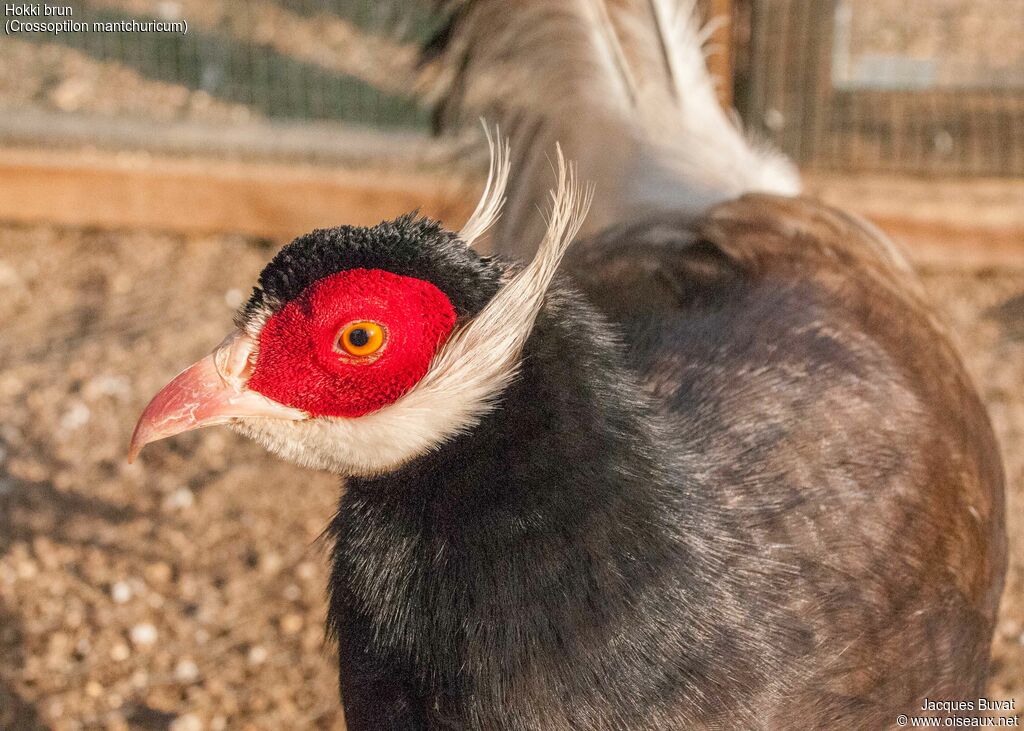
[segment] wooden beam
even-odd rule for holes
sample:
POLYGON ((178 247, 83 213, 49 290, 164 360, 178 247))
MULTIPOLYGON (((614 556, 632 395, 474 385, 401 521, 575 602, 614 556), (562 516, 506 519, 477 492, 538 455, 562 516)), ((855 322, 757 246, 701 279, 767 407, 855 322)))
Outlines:
MULTIPOLYGON (((312 229, 343 224, 371 224, 417 208, 456 229, 465 221, 479 194, 479 181, 438 174, 389 172, 365 167, 344 168, 210 160, 190 160, 118 153, 7 150, 0 150, 0 221, 80 227, 163 230, 179 233, 240 233, 283 242, 312 229)), ((906 244, 914 260, 936 262, 1015 262, 1024 267, 1024 212, 1018 204, 1024 195, 1024 182, 1001 179, 922 179, 903 176, 818 175, 807 174, 805 189, 831 203, 866 216, 906 244)))
POLYGON ((1024 180, 1008 178, 950 178, 880 174, 832 173, 804 171, 804 191, 838 207, 850 209, 876 220, 903 221, 913 224, 936 224, 953 228, 962 227, 990 231, 1024 230, 1024 208, 1019 203, 1024 199, 1024 180))
POLYGON ((371 224, 417 208, 455 228, 467 218, 478 193, 469 181, 424 174, 393 173, 370 169, 344 170, 312 166, 216 161, 189 161, 140 155, 4 150, 0 155, 0 219, 27 223, 169 230, 182 233, 229 232, 287 240, 312 229, 343 224, 371 224))
POLYGON ((1024 271, 1024 211, 1019 202, 1024 199, 1024 181, 999 178, 931 178, 878 174, 860 175, 819 173, 805 173, 805 191, 839 208, 859 214, 872 221, 904 247, 915 264, 931 267, 978 267, 995 266, 1024 271))

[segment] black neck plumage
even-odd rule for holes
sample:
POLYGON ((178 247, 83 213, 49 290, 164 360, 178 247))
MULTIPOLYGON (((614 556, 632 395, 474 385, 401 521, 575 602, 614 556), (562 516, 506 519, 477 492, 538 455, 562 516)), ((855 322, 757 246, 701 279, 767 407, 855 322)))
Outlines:
MULTIPOLYGON (((656 662, 617 661, 606 645, 614 641, 648 647, 664 616, 680 614, 680 602, 709 603, 715 574, 702 552, 716 530, 699 490, 688 490, 678 451, 666 443, 610 327, 575 294, 555 288, 524 351, 521 371, 498 405, 477 427, 390 475, 351 480, 331 529, 336 541, 328 623, 340 642, 342 689, 375 672, 401 680, 403 694, 430 695, 435 705, 471 696, 485 705, 488 694, 507 692, 498 679, 516 678, 542 707, 551 693, 595 693, 586 673, 566 672, 600 659, 640 693, 656 682, 649 673, 656 662)), ((704 628, 673 622, 672 648, 702 646, 704 628)))

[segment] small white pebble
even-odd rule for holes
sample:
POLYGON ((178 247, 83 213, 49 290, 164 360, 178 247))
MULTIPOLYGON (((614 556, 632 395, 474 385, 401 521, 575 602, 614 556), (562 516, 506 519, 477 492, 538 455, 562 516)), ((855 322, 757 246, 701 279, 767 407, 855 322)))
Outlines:
POLYGON ((224 432, 211 432, 201 443, 203 449, 208 452, 214 454, 221 454, 227 449, 229 442, 224 432))
POLYGON ((16 567, 18 578, 25 580, 30 580, 35 578, 38 573, 38 566, 32 560, 20 561, 16 567))
POLYGON ((169 731, 203 731, 204 726, 200 718, 193 714, 186 714, 176 718, 169 726, 169 731))
POLYGON ((64 429, 69 431, 77 429, 87 424, 91 418, 91 411, 88 406, 81 402, 75 402, 60 416, 60 426, 64 429))
POLYGON ((195 501, 194 494, 187 488, 183 487, 176 490, 166 497, 163 503, 164 507, 172 510, 176 509, 180 510, 187 509, 193 506, 195 501))
POLYGON ((302 615, 297 613, 290 613, 282 617, 279 624, 280 624, 281 631, 288 635, 293 635, 297 633, 302 629, 304 622, 302 615))
POLYGON ((301 589, 297 584, 288 584, 283 591, 283 595, 286 600, 294 602, 301 598, 302 594, 301 589))
POLYGON ((114 397, 120 400, 127 400, 132 394, 131 382, 127 377, 119 375, 98 375, 87 381, 83 388, 83 394, 87 400, 96 400, 103 397, 114 397))
POLYGON ((248 662, 253 665, 260 665, 265 662, 268 656, 267 650, 263 647, 259 645, 251 647, 248 653, 248 662))
POLYGON ((83 78, 72 77, 64 80, 51 91, 49 96, 53 103, 62 111, 71 112, 81 109, 83 103, 90 95, 93 86, 83 78))
POLYGON ((156 627, 149 623, 143 623, 134 626, 130 631, 130 638, 133 644, 140 646, 148 646, 152 645, 157 641, 158 633, 156 627))
POLYGON ((118 581, 111 586, 111 597, 114 602, 118 604, 122 604, 126 603, 132 599, 134 593, 130 584, 125 581, 118 581))
POLYGON ((175 679, 183 683, 190 683, 196 681, 199 676, 199 669, 195 662, 188 658, 184 658, 177 663, 174 670, 175 679))
POLYGON ((232 309, 237 309, 244 303, 245 299, 243 291, 237 288, 233 288, 226 291, 224 297, 225 304, 232 309))
POLYGON ((181 4, 172 0, 166 0, 157 4, 157 11, 161 18, 165 20, 180 20, 181 16, 181 4))
POLYGON ((11 288, 23 286, 23 282, 16 269, 5 262, 0 261, 0 288, 11 288))
POLYGON ((283 560, 281 556, 274 552, 269 552, 260 556, 259 563, 259 568, 262 573, 269 575, 273 575, 280 571, 283 565, 283 560))

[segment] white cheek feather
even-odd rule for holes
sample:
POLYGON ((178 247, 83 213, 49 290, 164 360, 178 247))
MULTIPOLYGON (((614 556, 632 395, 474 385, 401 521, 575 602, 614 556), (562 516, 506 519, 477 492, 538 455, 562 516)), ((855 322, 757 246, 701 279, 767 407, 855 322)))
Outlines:
MULTIPOLYGON (((566 249, 578 233, 593 197, 593 188, 579 185, 574 167, 566 162, 559 146, 557 153, 557 188, 551 192, 552 206, 544 237, 533 260, 508 280, 478 316, 457 329, 435 356, 426 374, 411 390, 390 405, 358 418, 321 417, 304 421, 247 420, 235 424, 235 428, 282 457, 310 467, 348 475, 368 475, 391 471, 473 427, 496 403, 517 372, 523 348, 544 302, 544 297, 566 249)), ((480 236, 499 215, 508 173, 506 145, 492 146, 491 170, 482 200, 461 235, 469 241, 480 236)))

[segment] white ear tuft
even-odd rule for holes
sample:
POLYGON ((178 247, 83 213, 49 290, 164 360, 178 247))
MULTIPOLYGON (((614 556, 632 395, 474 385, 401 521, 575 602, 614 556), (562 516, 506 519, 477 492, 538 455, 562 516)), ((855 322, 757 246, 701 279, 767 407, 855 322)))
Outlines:
POLYGON ((485 122, 481 119, 490 152, 489 172, 483 193, 473 213, 459 232, 459 237, 468 245, 472 246, 498 219, 506 199, 505 193, 510 171, 510 153, 508 139, 502 137, 499 128, 495 126, 493 136, 485 122))
POLYGON ((580 186, 574 165, 568 164, 559 145, 557 151, 557 187, 551 194, 552 205, 545 235, 533 260, 508 281, 481 312, 452 336, 438 355, 427 374, 403 399, 418 398, 422 393, 434 399, 439 391, 447 393, 440 402, 450 422, 445 431, 458 432, 475 423, 481 414, 487 411, 517 371, 521 352, 544 302, 544 297, 565 252, 576 236, 588 211, 593 195, 593 186, 580 186))
MULTIPOLYGON (((381 410, 353 419, 328 417, 299 422, 254 421, 237 424, 237 428, 284 457, 303 464, 347 475, 382 473, 393 470, 474 426, 494 405, 518 371, 523 349, 545 300, 545 296, 565 251, 578 233, 593 197, 593 187, 579 185, 574 165, 567 164, 559 146, 557 150, 557 188, 551 193, 552 205, 545 234, 533 261, 509 278, 483 310, 453 333, 434 359, 426 375, 406 394, 381 410)), ((507 174, 506 151, 492 166, 492 184, 484 198, 492 202, 482 208, 496 212, 480 216, 480 220, 496 215, 503 181, 507 174)))
POLYGON ((567 163, 559 146, 557 152, 557 188, 551 193, 552 205, 545 235, 533 260, 510 279, 475 317, 455 332, 435 358, 427 373, 412 390, 390 406, 358 419, 356 423, 399 419, 404 422, 402 431, 396 430, 393 443, 403 445, 407 459, 436 447, 448 439, 472 427, 493 405, 518 371, 522 351, 544 302, 544 298, 563 255, 579 231, 592 200, 593 188, 579 185, 574 166, 567 163))

